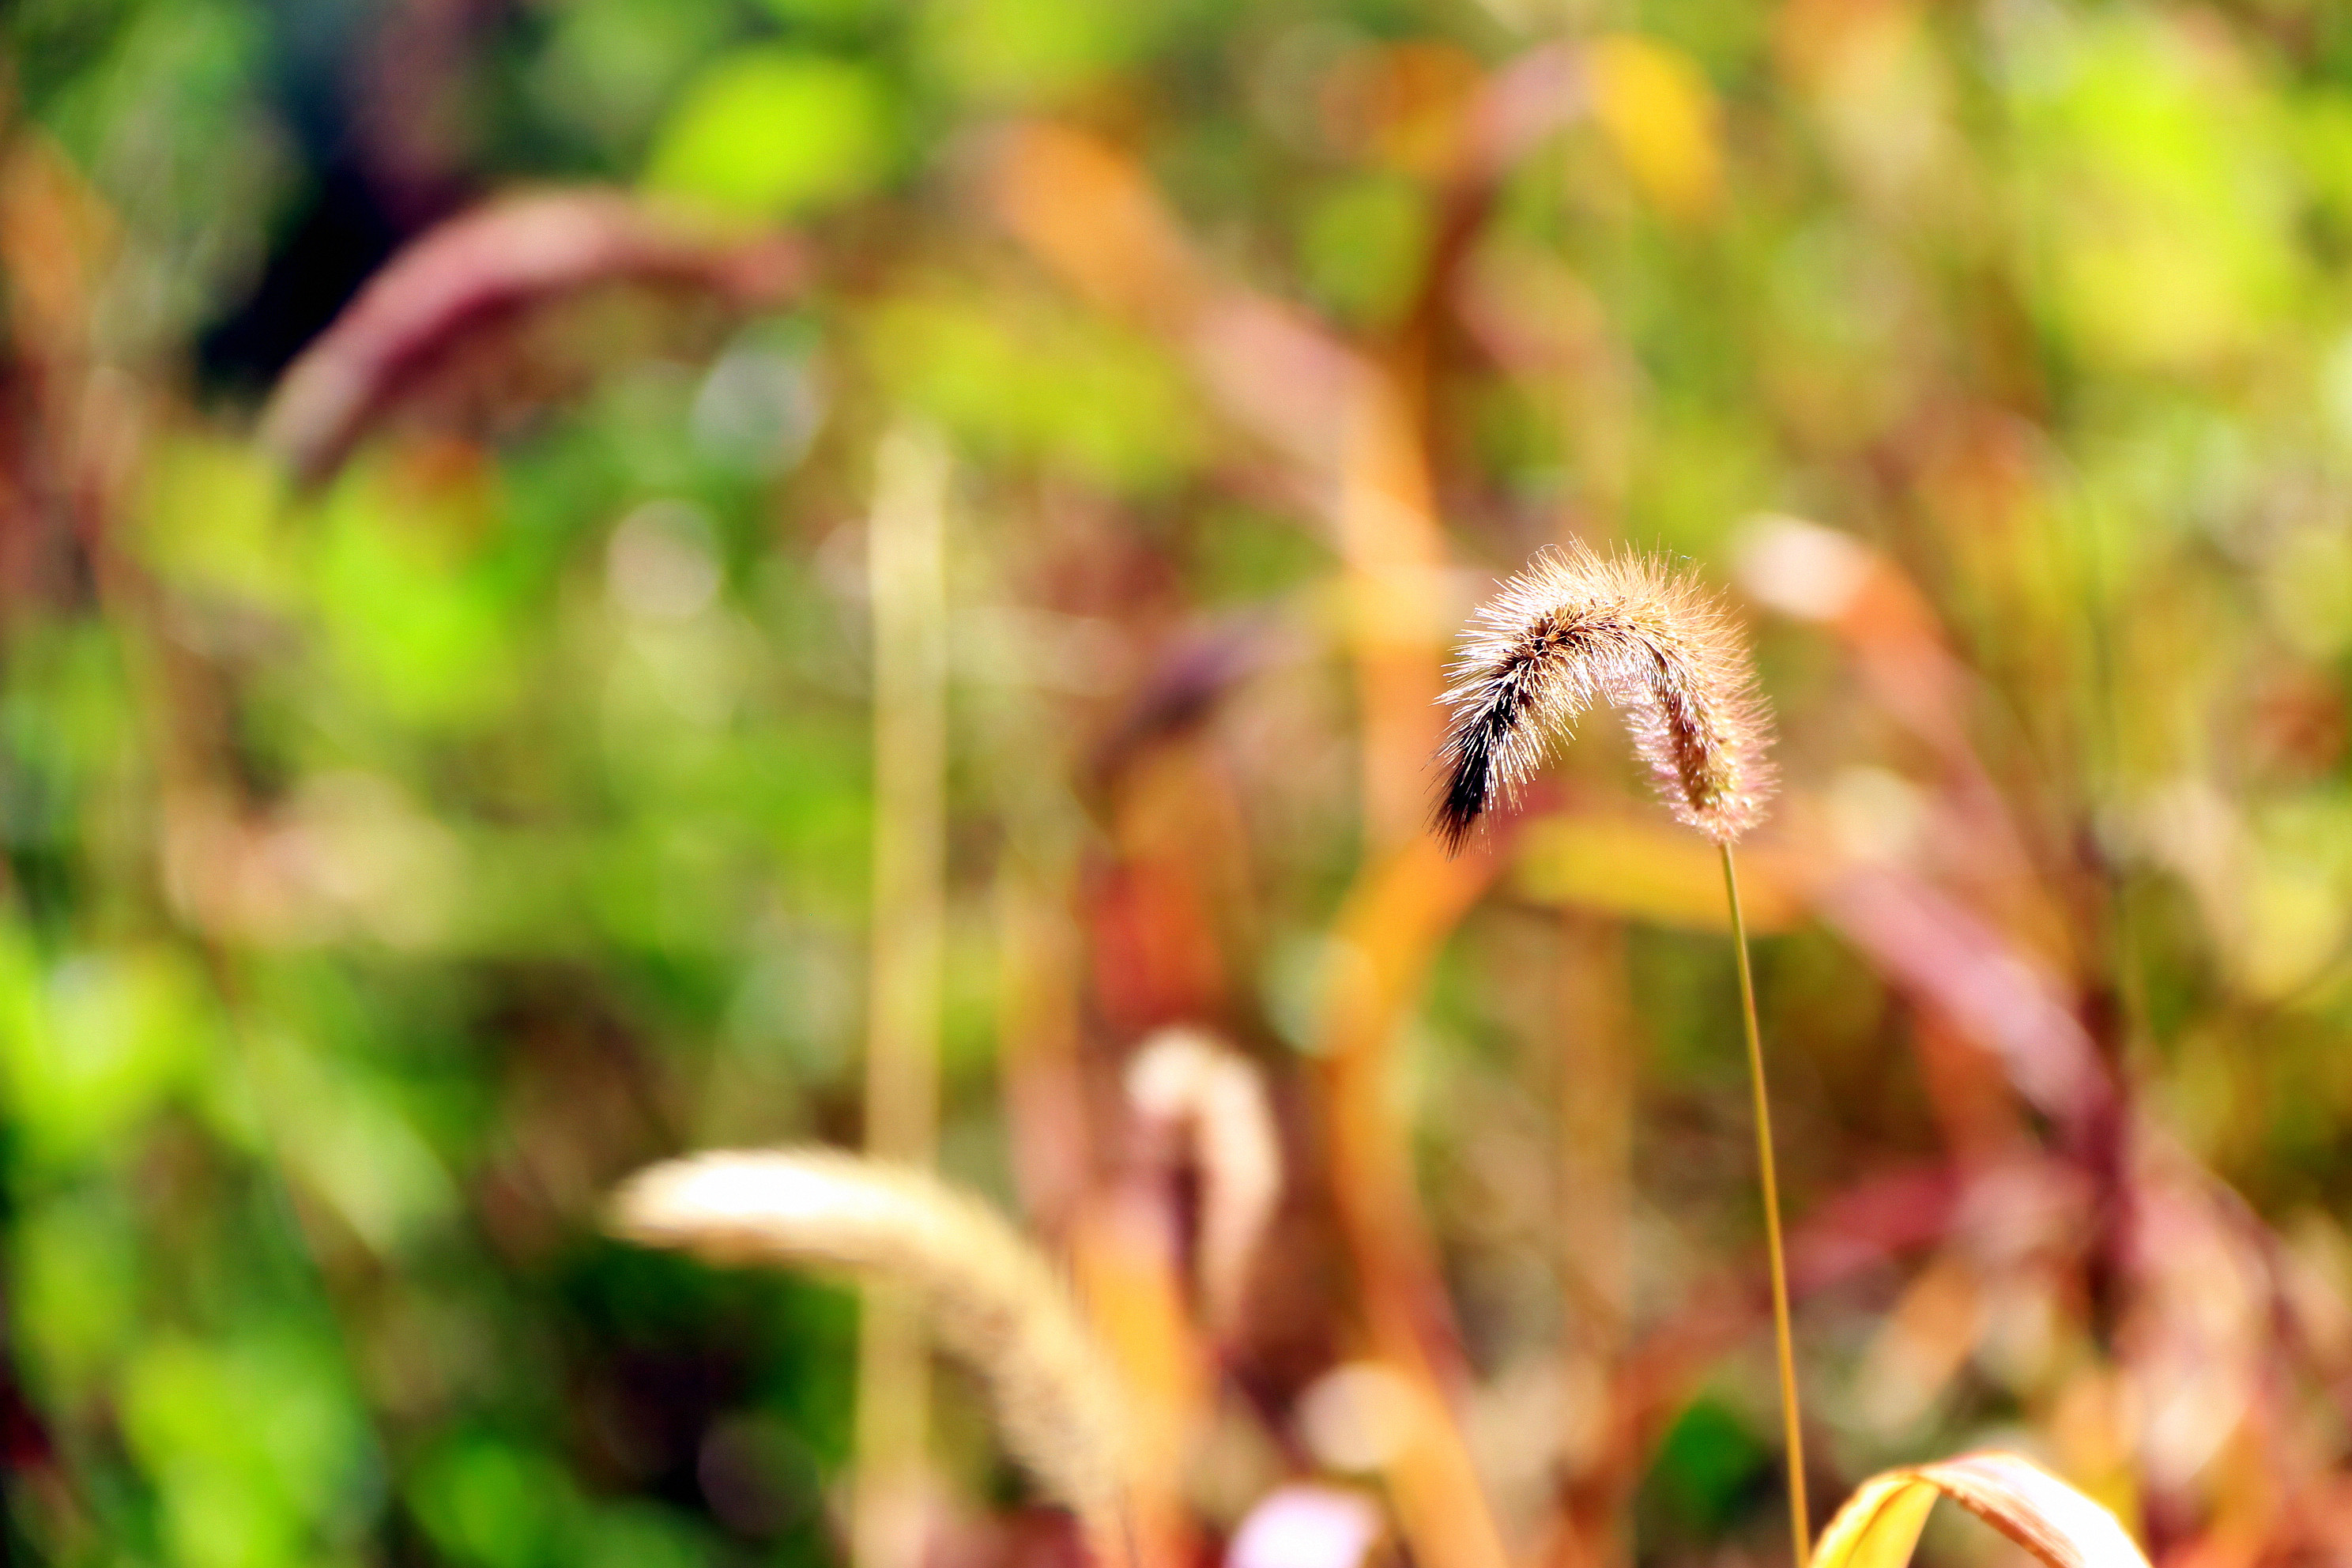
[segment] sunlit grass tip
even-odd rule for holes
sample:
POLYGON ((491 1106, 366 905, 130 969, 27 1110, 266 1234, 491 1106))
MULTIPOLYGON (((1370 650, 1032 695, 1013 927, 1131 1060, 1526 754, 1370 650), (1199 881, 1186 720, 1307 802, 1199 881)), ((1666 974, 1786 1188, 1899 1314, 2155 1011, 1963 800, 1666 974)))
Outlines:
POLYGON ((1768 752, 1771 725, 1744 640, 1718 598, 1695 580, 1639 552, 1601 555, 1580 542, 1544 550, 1474 614, 1444 697, 1453 715, 1438 758, 1444 775, 1432 824, 1450 852, 1460 852, 1481 819, 1498 804, 1507 805, 1571 731, 1575 719, 1598 700, 1623 712, 1637 753, 1649 764, 1660 794, 1678 818, 1718 844, 1731 844, 1759 821, 1775 785, 1768 752))
POLYGON ((1125 1079, 1129 1102, 1145 1121, 1172 1128, 1186 1139, 1200 1186, 1197 1257, 1202 1295, 1211 1322, 1230 1328, 1241 1311, 1260 1243, 1281 1201, 1284 1175, 1280 1140, 1263 1074, 1249 1058, 1205 1030, 1181 1026, 1162 1029, 1144 1043, 1129 1068, 1125 1079))
POLYGON ((1073 1510, 1097 1544, 1120 1537, 1128 1424, 1118 1374, 1056 1271, 1001 1215, 980 1201, 915 1171, 828 1150, 709 1153, 653 1166, 627 1181, 612 1202, 611 1227, 632 1241, 690 1251, 711 1261, 833 1268, 886 1279, 922 1298, 942 1346, 975 1369, 988 1385, 1006 1447, 1045 1488, 1073 1510))

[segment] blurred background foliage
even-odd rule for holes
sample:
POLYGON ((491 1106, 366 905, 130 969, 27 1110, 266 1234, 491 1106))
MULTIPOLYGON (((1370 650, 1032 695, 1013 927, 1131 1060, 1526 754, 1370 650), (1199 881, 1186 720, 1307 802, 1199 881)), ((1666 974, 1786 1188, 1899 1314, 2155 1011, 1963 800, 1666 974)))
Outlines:
MULTIPOLYGON (((647 1568, 839 1560, 857 1308, 832 1284, 716 1272, 600 1238, 602 1195, 642 1162, 696 1146, 861 1140, 874 806, 866 528, 885 437, 927 431, 950 463, 940 1165, 1020 1215, 1122 1322, 1105 1219, 1158 1201, 1181 1278, 1185 1175, 1148 1152, 1120 1074, 1155 1027, 1213 1026, 1263 1070, 1288 1176, 1243 1314, 1120 1341, 1167 1421, 1177 1555, 1203 1563, 1285 1482, 1406 1498, 1381 1550, 1439 1568, 1495 1562, 1433 1523, 1381 1389, 1435 1396, 1510 1560, 1569 1564, 1770 1559, 1777 1459, 1733 985, 1709 858, 1647 804, 1604 719, 1491 842, 1448 868, 1420 836, 1444 644, 1493 578, 1564 537, 1664 548, 1733 590, 1781 720, 1785 803, 1748 858, 1795 1231, 1800 1336, 1824 1503, 1875 1467, 1986 1441, 2023 1448, 2118 1509, 2164 1563, 2248 1566, 2351 1553, 2352 1118, 2352 16, 2307 0, 20 0, 5 10, 0 155, 0 1270, 9 1551, 54 1563, 647 1568), (418 240, 489 203, 471 248, 418 240)), ((936 1562, 1067 1561, 1076 1545, 999 1454, 968 1385, 940 1391, 936 1562)), ((1930 1558, 1985 1562, 1992 1538, 1937 1527, 1930 1558)))

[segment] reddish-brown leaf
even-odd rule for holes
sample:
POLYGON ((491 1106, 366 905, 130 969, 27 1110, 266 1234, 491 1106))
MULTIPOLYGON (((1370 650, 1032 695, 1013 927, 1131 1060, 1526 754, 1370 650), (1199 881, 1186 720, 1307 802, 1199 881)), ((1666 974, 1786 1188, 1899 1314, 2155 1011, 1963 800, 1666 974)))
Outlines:
POLYGON ((287 372, 262 423, 264 438, 308 482, 332 472, 375 416, 474 331, 530 307, 600 283, 633 282, 704 289, 740 308, 772 303, 801 287, 808 271, 802 249, 786 237, 722 237, 613 190, 587 189, 551 192, 500 201, 451 219, 419 237, 394 257, 287 372))

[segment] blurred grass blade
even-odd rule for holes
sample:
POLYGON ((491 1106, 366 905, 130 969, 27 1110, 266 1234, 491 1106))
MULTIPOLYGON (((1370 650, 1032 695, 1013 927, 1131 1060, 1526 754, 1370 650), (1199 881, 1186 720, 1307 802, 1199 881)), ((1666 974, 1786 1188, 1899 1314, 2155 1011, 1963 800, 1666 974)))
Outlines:
POLYGON ((642 282, 706 290, 744 310, 776 304, 802 287, 808 264, 797 243, 785 236, 730 234, 691 224, 616 191, 583 187, 501 199, 451 218, 398 251, 289 369, 271 398, 262 424, 261 439, 309 483, 328 478, 378 416, 446 357, 459 339, 534 305, 605 282, 642 282))
MULTIPOLYGON (((932 1163, 938 1134, 940 1000, 945 889, 946 647, 945 516, 950 472, 945 446, 929 431, 902 426, 885 438, 877 458, 877 490, 869 531, 869 584, 874 629, 874 880, 865 1133, 870 1154, 919 1168, 932 1163)), ((859 1568, 890 1568, 920 1562, 929 1393, 928 1342, 919 1306, 895 1280, 872 1280, 863 1295, 856 1427, 856 1482, 850 1555, 859 1568)))
POLYGON ((1937 1010, 1999 1059, 2020 1096, 2063 1125, 2082 1127, 2114 1090, 2096 1045, 2071 1009, 2061 981, 1975 911, 1927 879, 1895 867, 1853 865, 1817 887, 1813 902, 1825 922, 1856 948, 1898 989, 1937 1010))
POLYGON ((1906 1568, 1927 1520, 1938 1496, 1948 1496, 2053 1568, 2146 1568, 2147 1559, 2108 1510, 2025 1459, 2013 1455, 1988 1452, 1883 1473, 1864 1483, 1838 1512, 1814 1548, 1811 1568, 1906 1568))

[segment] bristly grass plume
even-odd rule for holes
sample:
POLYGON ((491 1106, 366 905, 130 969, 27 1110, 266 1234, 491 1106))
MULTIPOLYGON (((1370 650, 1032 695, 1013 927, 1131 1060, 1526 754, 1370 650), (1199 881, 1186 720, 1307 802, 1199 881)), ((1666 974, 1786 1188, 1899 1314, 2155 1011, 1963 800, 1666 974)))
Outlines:
POLYGON ((1771 728, 1743 641, 1715 595, 1654 558, 1632 552, 1603 557, 1580 542, 1544 550, 1475 614, 1445 700, 1454 713, 1438 761, 1445 773, 1433 823, 1450 853, 1463 849, 1481 818, 1498 803, 1509 805, 1593 700, 1604 700, 1624 712, 1637 753, 1650 765, 1661 795, 1678 818, 1718 844, 1731 844, 1759 820, 1774 783, 1766 753, 1771 728))

